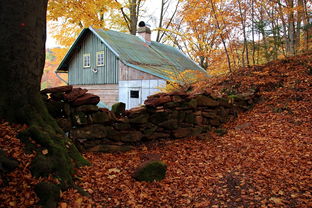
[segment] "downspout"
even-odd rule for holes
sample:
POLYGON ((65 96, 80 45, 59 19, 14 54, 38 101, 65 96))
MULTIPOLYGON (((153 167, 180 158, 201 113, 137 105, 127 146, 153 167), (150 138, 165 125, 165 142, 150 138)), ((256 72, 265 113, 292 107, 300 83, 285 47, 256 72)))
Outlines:
MULTIPOLYGON (((68 85, 68 82, 67 82, 59 76, 57 71, 54 72, 57 77, 58 78, 62 81, 67 85, 68 85)), ((62 72, 65 73, 67 72, 62 72)))

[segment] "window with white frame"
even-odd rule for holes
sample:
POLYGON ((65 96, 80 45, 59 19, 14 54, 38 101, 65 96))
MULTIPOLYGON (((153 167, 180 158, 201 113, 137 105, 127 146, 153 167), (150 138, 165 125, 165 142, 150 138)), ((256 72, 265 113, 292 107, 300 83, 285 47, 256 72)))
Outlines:
POLYGON ((90 57, 90 53, 86 53, 88 54, 83 54, 83 67, 86 68, 90 67, 90 59, 91 61, 90 57))
POLYGON ((104 66, 104 51, 100 51, 96 52, 96 65, 99 66, 104 66))

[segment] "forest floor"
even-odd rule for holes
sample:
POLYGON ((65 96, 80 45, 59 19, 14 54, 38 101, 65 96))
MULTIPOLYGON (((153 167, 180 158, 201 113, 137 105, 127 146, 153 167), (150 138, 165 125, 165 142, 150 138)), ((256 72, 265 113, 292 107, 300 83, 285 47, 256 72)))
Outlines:
MULTIPOLYGON (((88 153, 84 155, 93 165, 81 168, 76 172, 77 184, 83 188, 89 193, 90 197, 81 196, 76 190, 71 189, 61 194, 60 208, 81 207, 105 207, 109 208, 118 207, 145 208, 168 207, 184 208, 193 207, 203 208, 210 207, 216 208, 235 207, 293 207, 304 208, 312 207, 312 53, 266 64, 243 69, 229 77, 222 77, 214 79, 207 87, 214 92, 230 88, 235 91, 242 91, 251 87, 258 87, 261 98, 254 108, 244 113, 239 114, 237 118, 223 126, 228 132, 221 137, 213 133, 208 134, 204 137, 195 137, 177 140, 163 140, 142 144, 130 152, 116 154, 88 153), (148 154, 159 154, 168 167, 165 179, 159 182, 137 182, 132 178, 132 174, 136 167, 141 164, 142 158, 148 154)), ((0 125, 0 130, 11 132, 8 136, 0 133, 0 148, 9 151, 10 155, 23 162, 18 169, 8 175, 9 186, 1 187, 0 195, 1 207, 31 207, 38 200, 30 189, 35 183, 27 168, 28 162, 32 156, 22 152, 20 143, 14 140, 14 134, 24 126, 11 126, 3 121, 0 125), (7 141, 13 139, 11 143, 7 141)))

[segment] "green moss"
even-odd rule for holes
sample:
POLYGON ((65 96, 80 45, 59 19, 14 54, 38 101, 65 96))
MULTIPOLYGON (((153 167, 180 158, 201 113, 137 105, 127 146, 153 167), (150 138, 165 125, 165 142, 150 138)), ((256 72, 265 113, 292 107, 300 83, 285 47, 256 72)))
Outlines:
POLYGON ((39 204, 43 206, 45 208, 53 208, 57 207, 58 201, 60 197, 60 187, 52 183, 48 182, 41 182, 35 186, 35 192, 39 198, 40 199, 39 204))
POLYGON ((114 115, 122 115, 125 111, 126 104, 121 102, 117 102, 119 103, 116 103, 112 105, 112 110, 110 110, 114 113, 116 114, 114 115))
POLYGON ((40 153, 39 152, 33 160, 30 166, 30 170, 33 176, 36 177, 46 177, 51 173, 53 169, 52 162, 50 158, 45 156, 40 153))
POLYGON ((150 161, 144 164, 142 167, 138 168, 134 174, 134 178, 139 181, 145 181, 150 182, 155 181, 159 181, 165 178, 167 166, 161 161, 156 160, 154 161, 150 161))

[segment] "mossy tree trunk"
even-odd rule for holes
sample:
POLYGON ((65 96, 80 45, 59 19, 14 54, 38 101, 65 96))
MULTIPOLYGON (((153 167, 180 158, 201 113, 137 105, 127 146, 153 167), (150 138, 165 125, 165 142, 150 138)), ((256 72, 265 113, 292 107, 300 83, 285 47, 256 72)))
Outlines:
POLYGON ((48 0, 0 0, 0 7, 0 73, 0 119, 4 119, 11 122, 24 123, 30 125, 29 129, 22 133, 22 138, 32 137, 41 147, 48 150, 48 154, 42 156, 39 150, 37 155, 40 159, 34 160, 34 168, 40 169, 39 173, 44 172, 45 170, 59 178, 63 187, 67 187, 73 184, 71 174, 72 176, 74 164, 79 165, 87 164, 70 140, 66 137, 55 121, 49 114, 44 104, 41 99, 40 90, 40 82, 43 70, 45 59, 46 21, 47 4, 48 0), (40 167, 47 165, 49 167, 40 167), (43 161, 47 162, 44 165, 43 161))

